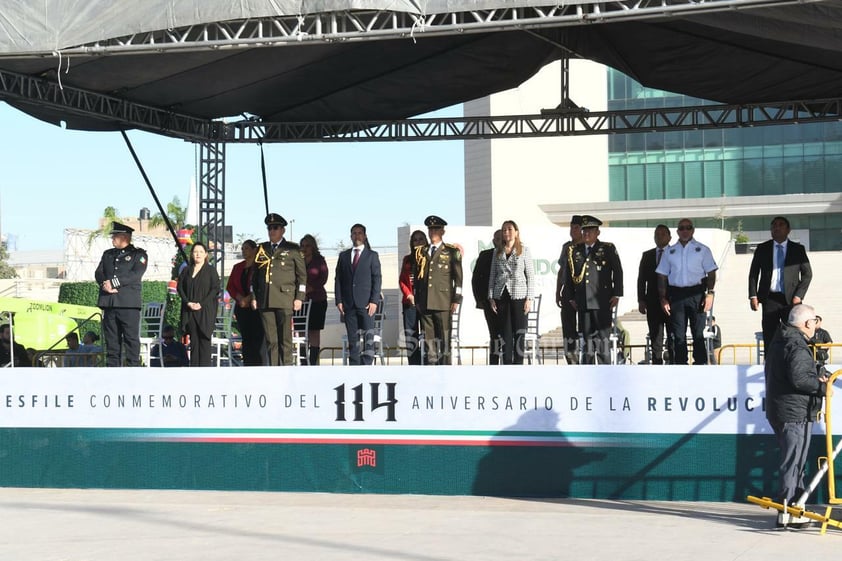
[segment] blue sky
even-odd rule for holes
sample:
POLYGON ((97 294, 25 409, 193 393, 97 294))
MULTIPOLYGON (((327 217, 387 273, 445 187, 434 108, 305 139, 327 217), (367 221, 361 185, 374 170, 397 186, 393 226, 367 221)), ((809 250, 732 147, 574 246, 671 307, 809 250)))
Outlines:
MULTIPOLYGON (((366 224, 372 245, 395 246, 397 226, 422 222, 426 215, 436 213, 454 225, 464 224, 464 188, 463 143, 459 141, 432 142, 285 144, 265 144, 270 209, 293 221, 291 237, 296 241, 307 232, 318 236, 324 247, 334 246, 340 239, 347 242, 350 226, 357 221, 366 224)), ((18 251, 62 249, 64 228, 94 229, 106 206, 114 206, 122 216, 136 216, 143 206, 155 213, 157 208, 119 132, 84 132, 65 130, 30 117, 0 102, 0 178, 0 228, 3 234, 16 235, 18 251)), ((226 223, 233 227, 234 236, 265 237, 264 210, 259 147, 255 145, 228 145, 226 156, 226 223)), ((163 205, 177 196, 185 207, 191 179, 196 172, 194 144, 133 130, 128 134, 163 205)), ((461 105, 437 113, 443 116, 461 116, 461 105)))

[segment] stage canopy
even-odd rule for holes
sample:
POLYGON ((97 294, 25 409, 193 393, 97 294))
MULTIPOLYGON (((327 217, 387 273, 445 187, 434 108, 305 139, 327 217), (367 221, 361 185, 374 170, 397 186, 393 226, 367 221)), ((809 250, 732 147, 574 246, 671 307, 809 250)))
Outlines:
MULTIPOLYGON (((477 0, 461 2, 441 0, 328 0, 300 2, 277 0, 34 0, 27 2, 4 0, 0 12, 0 72, 6 81, 17 76, 33 77, 143 105, 204 119, 249 115, 266 121, 285 122, 401 119, 518 86, 546 64, 567 54, 590 59, 619 69, 647 86, 730 104, 839 97, 842 82, 842 1, 794 2, 747 0, 572 2, 477 0)), ((82 130, 125 128, 115 122, 46 105, 18 91, 12 96, 7 83, 0 97, 36 117, 82 130)))

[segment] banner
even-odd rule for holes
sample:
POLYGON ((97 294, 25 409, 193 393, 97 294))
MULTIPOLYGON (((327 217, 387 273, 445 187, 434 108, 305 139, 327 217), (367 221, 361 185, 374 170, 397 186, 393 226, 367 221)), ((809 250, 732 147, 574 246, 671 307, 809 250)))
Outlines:
POLYGON ((5 371, 0 392, 0 428, 69 428, 118 429, 109 437, 132 439, 252 442, 378 442, 400 444, 562 444, 579 434, 599 434, 619 439, 625 434, 762 434, 771 432, 765 417, 764 378, 761 366, 636 367, 632 366, 444 367, 374 367, 203 369, 97 369, 71 368, 51 370, 13 369, 5 371))

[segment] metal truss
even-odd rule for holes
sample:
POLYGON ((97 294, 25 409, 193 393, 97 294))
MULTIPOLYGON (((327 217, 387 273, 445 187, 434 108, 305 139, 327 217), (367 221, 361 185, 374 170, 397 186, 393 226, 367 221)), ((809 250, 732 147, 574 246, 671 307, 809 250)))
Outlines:
POLYGON ((95 117, 104 121, 115 123, 124 128, 135 128, 159 134, 181 138, 187 140, 201 141, 219 135, 219 128, 222 123, 183 114, 152 106, 132 102, 116 97, 57 83, 52 81, 23 74, 0 70, 0 99, 8 101, 16 101, 58 110, 66 114, 88 117, 95 117))
POLYGON ((199 225, 200 239, 206 241, 209 254, 222 280, 224 276, 225 240, 225 144, 210 142, 201 142, 199 146, 199 225))
MULTIPOLYGON (((533 6, 506 6, 502 1, 499 7, 449 11, 431 14, 384 10, 348 10, 287 15, 209 23, 135 34, 61 49, 62 56, 143 53, 157 53, 179 50, 231 49, 276 46, 286 44, 319 43, 391 39, 556 27, 691 15, 711 12, 778 7, 793 4, 820 3, 830 0, 628 0, 594 1, 581 0, 533 6)), ((33 51, 25 53, 0 54, 0 58, 54 57, 59 54, 55 51, 33 51)), ((452 7, 459 8, 459 2, 452 2, 452 7)))
POLYGON ((224 142, 373 142, 489 139, 639 133, 764 126, 842 120, 842 98, 824 100, 779 102, 748 105, 720 105, 595 112, 579 109, 548 110, 539 115, 444 118, 423 118, 389 121, 275 123, 244 121, 224 125, 224 142))
POLYGON ((276 123, 246 120, 229 123, 200 118, 68 86, 63 87, 49 80, 0 70, 0 98, 41 106, 68 114, 96 118, 123 128, 134 128, 198 143, 213 142, 236 143, 369 142, 452 140, 568 136, 744 127, 842 120, 842 98, 739 105, 721 105, 593 112, 575 107, 564 107, 537 115, 491 116, 452 118, 418 118, 402 120, 276 123))

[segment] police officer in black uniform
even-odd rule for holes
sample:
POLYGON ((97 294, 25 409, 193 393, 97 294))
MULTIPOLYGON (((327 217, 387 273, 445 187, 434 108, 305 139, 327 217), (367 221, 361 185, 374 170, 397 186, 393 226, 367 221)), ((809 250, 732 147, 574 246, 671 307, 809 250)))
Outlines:
POLYGON ((583 242, 568 249, 568 266, 566 283, 573 287, 573 296, 571 303, 577 311, 580 331, 586 340, 583 356, 583 364, 594 364, 594 357, 598 358, 599 364, 610 364, 610 336, 613 312, 623 294, 623 272, 619 256, 614 245, 599 240, 601 221, 591 215, 582 215, 583 242))
POLYGON ((300 310, 305 299, 307 274, 303 256, 298 245, 283 238, 287 222, 280 214, 270 213, 265 218, 269 240, 259 245, 255 259, 257 269, 253 277, 255 300, 252 304, 260 311, 265 334, 270 366, 290 365, 294 363, 291 322, 293 312, 300 310))
POLYGON ((148 259, 146 251, 131 244, 133 228, 115 221, 112 225, 111 236, 113 248, 105 251, 95 273, 95 278, 100 288, 98 305, 103 311, 103 320, 102 325, 106 347, 106 365, 110 367, 118 367, 122 365, 121 352, 124 346, 126 354, 124 358, 127 366, 140 366, 140 338, 141 282, 147 267, 148 259))

